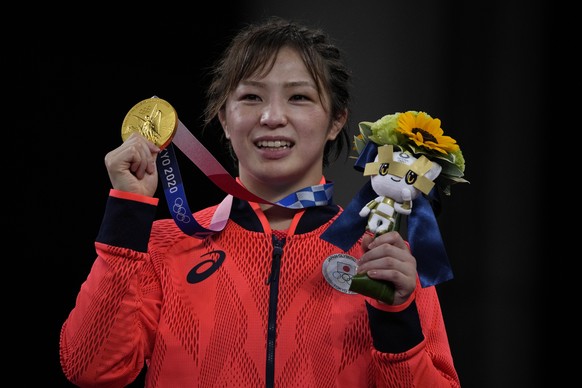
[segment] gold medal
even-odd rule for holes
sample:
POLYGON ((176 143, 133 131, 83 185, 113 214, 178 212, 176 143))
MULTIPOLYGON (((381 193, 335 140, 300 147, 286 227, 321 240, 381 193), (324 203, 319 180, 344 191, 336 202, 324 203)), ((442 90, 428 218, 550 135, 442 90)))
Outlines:
POLYGON ((166 147, 172 140, 177 128, 178 122, 177 114, 174 108, 166 101, 160 98, 152 97, 138 103, 132 107, 125 117, 122 126, 122 138, 124 142, 133 132, 138 132, 157 146, 162 149, 166 147))

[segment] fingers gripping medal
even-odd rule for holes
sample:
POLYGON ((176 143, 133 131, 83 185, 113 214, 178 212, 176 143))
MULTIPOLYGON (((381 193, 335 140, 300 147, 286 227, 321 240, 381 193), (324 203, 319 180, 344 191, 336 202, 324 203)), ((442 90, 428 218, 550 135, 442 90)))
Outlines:
POLYGON ((171 142, 176 132, 178 125, 178 120, 176 111, 168 102, 160 98, 152 97, 138 103, 132 107, 125 117, 122 126, 122 138, 124 142, 132 133, 137 132, 152 142, 161 149, 166 148, 171 142))

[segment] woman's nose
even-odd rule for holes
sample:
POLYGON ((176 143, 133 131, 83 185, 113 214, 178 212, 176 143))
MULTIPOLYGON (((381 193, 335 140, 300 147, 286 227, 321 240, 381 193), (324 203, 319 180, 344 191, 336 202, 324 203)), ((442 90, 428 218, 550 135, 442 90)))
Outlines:
POLYGON ((287 114, 283 104, 279 102, 271 102, 263 109, 260 120, 260 124, 273 128, 287 125, 288 121, 287 114))

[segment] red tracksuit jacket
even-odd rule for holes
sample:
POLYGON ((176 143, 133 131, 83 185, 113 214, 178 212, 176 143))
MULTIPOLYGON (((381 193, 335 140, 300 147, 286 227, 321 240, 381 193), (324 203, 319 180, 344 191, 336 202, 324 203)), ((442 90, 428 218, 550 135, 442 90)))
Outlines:
MULTIPOLYGON (((344 252, 319 237, 342 210, 336 205, 308 208, 295 220, 284 239, 274 237, 262 212, 253 210, 248 202, 235 199, 229 221, 223 231, 205 239, 197 239, 183 233, 171 219, 154 221, 157 200, 112 190, 95 246, 97 257, 86 280, 81 286, 75 305, 61 329, 60 350, 62 368, 68 380, 82 387, 122 387, 132 382, 145 366, 147 387, 407 387, 458 387, 459 381, 453 362, 435 287, 417 288, 409 302, 400 306, 383 305, 361 295, 341 293, 329 284, 322 274, 322 262, 331 255, 344 252)), ((209 225, 214 207, 196 213, 196 218, 202 225, 209 225)), ((357 258, 363 253, 358 242, 346 253, 357 258)))

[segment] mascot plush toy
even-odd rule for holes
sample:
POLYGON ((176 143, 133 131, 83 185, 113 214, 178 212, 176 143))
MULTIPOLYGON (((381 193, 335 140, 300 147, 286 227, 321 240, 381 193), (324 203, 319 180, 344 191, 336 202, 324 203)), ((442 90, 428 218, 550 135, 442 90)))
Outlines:
POLYGON ((371 176, 371 186, 378 195, 358 212, 361 217, 368 217, 367 229, 376 235, 382 234, 396 229, 399 224, 397 220, 400 214, 409 215, 412 210, 413 201, 421 193, 428 195, 434 185, 434 180, 443 169, 438 163, 430 161, 425 155, 418 158, 404 151, 394 151, 392 145, 385 145, 378 148, 378 154, 373 162, 366 164, 364 176, 371 176))
MULTIPOLYGON (((352 246, 366 230, 377 236, 394 230, 399 231, 401 216, 405 216, 408 229, 405 236, 417 261, 417 268, 422 287, 438 284, 453 277, 433 209, 440 195, 450 195, 451 184, 469 182, 464 179, 465 161, 459 146, 453 138, 444 135, 440 120, 433 118, 425 112, 409 111, 384 116, 375 122, 359 122, 360 134, 354 138, 354 148, 359 153, 354 168, 371 177, 369 182, 364 186, 330 228, 322 235, 323 239, 345 250, 352 246)), ((392 304, 394 292, 391 284, 372 279, 363 273, 352 276, 349 291, 365 295, 392 304)))

